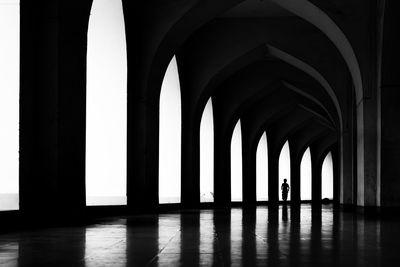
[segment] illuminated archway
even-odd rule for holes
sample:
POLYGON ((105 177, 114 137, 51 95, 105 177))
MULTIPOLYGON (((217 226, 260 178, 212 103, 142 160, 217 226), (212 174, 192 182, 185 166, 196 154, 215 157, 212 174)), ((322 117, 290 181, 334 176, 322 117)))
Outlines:
POLYGON ((322 166, 321 181, 321 188, 322 192, 321 193, 322 199, 327 198, 332 200, 333 198, 333 166, 332 155, 330 151, 325 158, 322 166))
POLYGON ((160 99, 159 120, 159 203, 180 203, 181 199, 181 100, 180 85, 178 69, 176 58, 174 56, 170 62, 165 74, 161 89, 160 99))
POLYGON ((265 132, 264 132, 260 139, 257 147, 256 158, 256 193, 257 201, 267 201, 268 199, 268 156, 267 137, 265 132))
POLYGON ((231 201, 242 201, 243 196, 242 191, 242 141, 241 126, 241 122, 242 121, 238 120, 233 132, 231 143, 231 201))
POLYGON ((88 30, 87 63, 87 77, 86 162, 86 205, 123 205, 127 204, 126 189, 126 173, 127 105, 127 62, 125 28, 122 5, 122 1, 94 0, 92 7, 88 30))
POLYGON ((301 170, 300 177, 300 184, 301 200, 311 200, 312 198, 312 166, 310 148, 308 148, 304 153, 301 161, 300 172, 301 170))
POLYGON ((1 126, 0 131, 0 210, 19 210, 19 70, 20 18, 20 13, 19 0, 9 0, 4 2, 0 1, 0 34, 1 38, 0 45, 0 123, 1 126))
MULTIPOLYGON (((289 186, 291 185, 290 166, 290 156, 289 143, 287 140, 286 142, 282 148, 281 151, 279 158, 279 183, 278 181, 279 189, 279 199, 282 200, 281 189, 281 183, 282 185, 284 179, 287 179, 287 184, 288 182, 289 186)), ((286 200, 290 200, 290 192, 289 190, 288 199, 286 200)))
POLYGON ((214 131, 213 112, 212 101, 211 96, 204 109, 201 121, 200 128, 200 202, 214 202, 214 131))

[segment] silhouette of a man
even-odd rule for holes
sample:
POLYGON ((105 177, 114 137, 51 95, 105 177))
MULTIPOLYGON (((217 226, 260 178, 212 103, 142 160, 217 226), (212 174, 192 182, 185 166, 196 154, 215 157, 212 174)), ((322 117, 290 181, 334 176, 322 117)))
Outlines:
POLYGON ((287 179, 284 179, 284 183, 282 183, 281 187, 282 193, 282 197, 283 201, 287 202, 285 201, 287 201, 288 193, 290 189, 290 188, 287 182, 287 179))

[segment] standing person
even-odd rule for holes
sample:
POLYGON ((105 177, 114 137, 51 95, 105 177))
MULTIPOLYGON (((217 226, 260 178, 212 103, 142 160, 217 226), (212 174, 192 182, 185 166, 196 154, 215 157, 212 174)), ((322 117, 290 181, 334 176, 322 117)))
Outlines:
POLYGON ((284 184, 283 182, 281 186, 282 194, 282 198, 285 203, 287 201, 288 193, 290 189, 290 187, 287 182, 287 179, 284 179, 284 184))

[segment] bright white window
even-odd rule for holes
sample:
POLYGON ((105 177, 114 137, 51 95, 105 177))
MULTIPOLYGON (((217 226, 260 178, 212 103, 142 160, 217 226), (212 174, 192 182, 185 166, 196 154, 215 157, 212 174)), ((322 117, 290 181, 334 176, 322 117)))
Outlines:
POLYGON ((19 112, 19 72, 20 16, 19 0, 0 0, 0 101, 0 200, 0 210, 19 210, 19 112))
POLYGON ((127 201, 126 196, 126 156, 127 122, 127 66, 126 43, 122 4, 120 0, 93 0, 88 32, 87 65, 87 115, 86 142, 86 205, 125 205, 127 201))
POLYGON ((181 100, 179 76, 177 64, 175 56, 174 55, 166 71, 162 85, 160 97, 159 123, 159 203, 180 203, 181 197, 181 100))
POLYGON ((332 156, 331 152, 329 152, 326 157, 323 163, 322 168, 322 172, 321 176, 322 180, 321 182, 322 190, 322 199, 327 198, 332 200, 333 198, 333 165, 332 156))
POLYGON ((301 162, 300 184, 301 188, 301 200, 311 200, 312 198, 312 176, 311 174, 312 172, 310 148, 308 148, 303 155, 301 162))
POLYGON ((268 165, 267 142, 267 137, 265 132, 264 132, 260 139, 257 147, 256 158, 256 183, 257 201, 267 201, 268 199, 268 165))
POLYGON ((241 127, 241 123, 239 119, 233 131, 231 142, 231 201, 242 201, 242 142, 241 127))
MULTIPOLYGON (((290 155, 289 144, 287 140, 281 151, 279 159, 279 184, 278 182, 279 188, 279 199, 282 200, 281 187, 282 183, 284 182, 284 179, 287 179, 287 183, 291 186, 290 165, 290 155)), ((291 187, 290 189, 287 200, 290 200, 291 191, 291 187)))
POLYGON ((200 128, 200 202, 214 202, 214 184, 213 186, 214 181, 213 177, 214 167, 213 169, 214 161, 214 143, 213 114, 212 101, 211 96, 204 109, 201 121, 200 128))

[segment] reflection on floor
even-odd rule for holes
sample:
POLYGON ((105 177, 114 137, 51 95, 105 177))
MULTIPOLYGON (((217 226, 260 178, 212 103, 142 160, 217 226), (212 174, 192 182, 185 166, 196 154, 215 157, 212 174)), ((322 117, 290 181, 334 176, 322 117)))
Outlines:
POLYGON ((368 220, 352 213, 334 212, 332 206, 322 206, 322 209, 314 210, 308 204, 296 209, 280 206, 278 210, 262 207, 252 210, 237 208, 226 210, 196 210, 156 215, 147 215, 103 220, 94 225, 83 227, 55 228, 25 231, 0 235, 0 266, 267 266, 389 266, 400 262, 399 244, 400 232, 400 221, 368 220))

